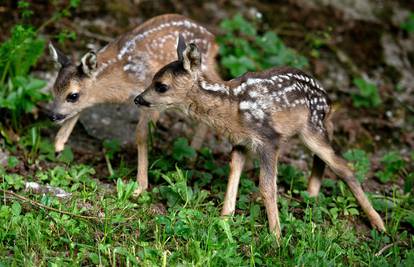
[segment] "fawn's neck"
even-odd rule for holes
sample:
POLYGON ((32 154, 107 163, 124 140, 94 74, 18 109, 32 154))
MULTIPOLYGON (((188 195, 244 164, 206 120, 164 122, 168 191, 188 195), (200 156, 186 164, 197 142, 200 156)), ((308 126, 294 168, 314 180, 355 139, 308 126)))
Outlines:
POLYGON ((143 92, 150 82, 154 72, 153 67, 149 65, 146 56, 144 59, 145 52, 137 55, 128 56, 122 59, 117 59, 118 49, 113 45, 111 45, 103 51, 98 53, 98 67, 96 75, 95 73, 94 83, 91 88, 92 92, 96 99, 96 103, 119 103, 132 102, 132 98, 138 94, 143 92))
POLYGON ((212 79, 209 75, 205 74, 201 74, 194 86, 189 92, 189 96, 191 100, 192 104, 196 105, 199 110, 209 111, 209 114, 213 113, 219 116, 221 115, 223 110, 227 111, 233 107, 236 104, 237 100, 232 97, 230 93, 230 89, 226 82, 218 79, 212 79))
POLYGON ((238 102, 230 93, 230 89, 226 82, 219 80, 212 80, 205 75, 201 75, 191 90, 188 91, 189 102, 186 110, 190 113, 190 115, 210 125, 219 131, 224 131, 231 134, 232 130, 239 125, 238 102))

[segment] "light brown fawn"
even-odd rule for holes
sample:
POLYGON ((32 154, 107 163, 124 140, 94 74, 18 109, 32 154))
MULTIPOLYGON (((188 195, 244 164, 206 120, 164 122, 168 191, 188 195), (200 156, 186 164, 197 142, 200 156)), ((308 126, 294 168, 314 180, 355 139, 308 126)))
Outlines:
MULTIPOLYGON (((153 18, 110 43, 97 52, 88 52, 82 57, 81 62, 77 65, 52 45, 49 46, 52 57, 61 65, 58 75, 53 88, 54 100, 52 107, 51 119, 63 125, 57 133, 55 141, 55 152, 62 151, 82 111, 87 108, 100 103, 126 103, 143 90, 150 84, 154 73, 166 64, 176 59, 175 47, 177 43, 179 33, 184 35, 186 39, 197 43, 204 54, 202 68, 212 77, 218 78, 215 68, 215 59, 218 49, 214 36, 207 30, 193 21, 183 16, 174 14, 168 14, 153 18)), ((138 152, 138 168, 137 179, 139 186, 134 195, 138 195, 148 187, 148 150, 147 146, 148 124, 149 120, 156 122, 160 112, 154 109, 141 113, 137 127, 136 139, 138 152)), ((204 124, 197 128, 192 144, 196 148, 200 147, 204 135, 207 129, 204 124)))
POLYGON ((277 204, 277 162, 280 145, 294 135, 298 134, 307 147, 315 154, 314 166, 309 185, 310 195, 318 195, 321 176, 326 163, 349 187, 374 227, 385 232, 385 226, 380 216, 373 208, 346 162, 334 152, 329 141, 329 136, 332 126, 329 116, 331 110, 327 94, 317 81, 300 70, 289 68, 273 68, 263 72, 247 73, 240 77, 229 81, 212 80, 201 68, 201 55, 196 45, 192 43, 187 46, 181 36, 177 50, 178 59, 162 68, 154 77, 151 85, 141 94, 135 98, 135 103, 140 106, 162 108, 178 108, 198 120, 203 121, 219 131, 227 135, 235 146, 232 153, 231 168, 222 215, 231 214, 234 210, 239 180, 245 160, 245 147, 251 148, 258 154, 261 164, 260 168, 259 187, 266 208, 270 230, 280 237, 280 227, 277 204))

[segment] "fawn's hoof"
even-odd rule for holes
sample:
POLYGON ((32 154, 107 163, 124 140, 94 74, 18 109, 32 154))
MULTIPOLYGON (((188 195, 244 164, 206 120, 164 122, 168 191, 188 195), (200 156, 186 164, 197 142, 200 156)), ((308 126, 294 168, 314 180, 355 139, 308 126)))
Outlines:
POLYGON ((318 197, 319 193, 319 187, 318 189, 312 188, 308 188, 308 190, 307 190, 310 197, 316 197, 314 198, 318 197))
POLYGON ((133 195, 134 198, 136 198, 140 196, 143 191, 144 191, 146 190, 141 187, 138 187, 138 188, 134 190, 133 195))
POLYGON ((230 206, 225 204, 222 209, 220 214, 222 218, 223 217, 229 217, 234 215, 235 211, 235 205, 230 205, 230 206))
POLYGON ((371 223, 373 227, 374 228, 384 233, 386 232, 386 229, 383 221, 382 220, 381 218, 380 220, 372 221, 371 223))
POLYGON ((58 142, 56 143, 55 144, 55 153, 59 153, 63 151, 65 147, 65 143, 58 142))
POLYGON ((55 158, 60 158, 61 156, 63 151, 55 151, 55 158))
POLYGON ((372 226, 372 227, 380 231, 385 233, 386 231, 385 225, 382 219, 379 215, 378 213, 377 213, 370 217, 370 222, 372 226))

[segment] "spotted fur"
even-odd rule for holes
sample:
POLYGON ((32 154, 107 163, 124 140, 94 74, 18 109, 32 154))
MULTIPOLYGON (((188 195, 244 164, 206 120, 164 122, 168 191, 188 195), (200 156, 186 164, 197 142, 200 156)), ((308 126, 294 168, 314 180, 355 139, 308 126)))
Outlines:
POLYGON ((201 77, 200 88, 207 92, 214 92, 222 93, 224 97, 229 97, 239 102, 239 111, 247 121, 253 121, 263 122, 273 112, 303 107, 309 110, 309 121, 314 128, 323 133, 327 133, 323 123, 330 110, 330 101, 325 91, 316 79, 299 70, 290 68, 274 68, 264 72, 254 73, 248 73, 241 77, 225 83, 210 83, 201 77))
MULTIPOLYGON (((277 163, 280 145, 294 135, 299 135, 305 145, 315 153, 313 169, 309 184, 309 193, 316 196, 320 186, 324 168, 326 163, 342 179, 346 182, 374 227, 384 231, 384 224, 380 216, 373 208, 345 161, 335 153, 330 144, 329 136, 332 131, 332 123, 329 118, 330 110, 330 102, 326 92, 314 78, 299 70, 291 68, 274 68, 262 72, 248 73, 230 81, 220 81, 209 79, 199 66, 201 57, 196 45, 192 44, 185 46, 180 42, 177 51, 179 60, 165 66, 158 71, 149 87, 134 99, 137 105, 148 107, 179 108, 190 115, 209 124, 218 131, 228 136, 231 142, 238 147, 247 146, 256 152, 260 159, 260 167, 259 186, 267 212, 270 230, 280 237, 280 225, 277 204, 277 163), (161 84, 165 90, 157 90, 161 84)), ((222 214, 227 215, 234 212, 237 189, 245 157, 243 152, 238 149, 232 151, 231 169, 222 214)))
MULTIPOLYGON (((130 32, 124 34, 98 51, 96 55, 96 67, 87 79, 92 88, 80 83, 80 86, 85 91, 92 91, 93 98, 87 98, 88 105, 109 102, 121 103, 129 99, 132 94, 142 92, 158 69, 166 63, 176 60, 176 54, 170 51, 177 43, 178 35, 181 34, 188 41, 195 42, 203 53, 203 70, 210 70, 211 75, 218 76, 214 70, 215 64, 215 56, 218 50, 214 36, 207 29, 188 18, 175 14, 167 14, 150 19, 130 32)), ((65 94, 69 93, 71 80, 81 80, 86 77, 81 64, 77 66, 70 61, 61 68, 53 89, 55 96, 55 106, 59 109, 59 103, 64 101, 65 94), (59 98, 60 94, 64 97, 59 98)), ((63 111, 56 110, 56 112, 63 113, 63 111)))
MULTIPOLYGON (((215 68, 215 60, 218 50, 218 46, 215 41, 215 37, 204 27, 181 15, 173 14, 168 14, 152 18, 137 27, 133 30, 122 35, 96 52, 89 52, 85 54, 77 65, 50 44, 51 56, 61 67, 53 88, 54 100, 51 118, 63 124, 55 138, 55 152, 62 151, 82 111, 97 104, 108 103, 117 103, 126 104, 131 103, 131 98, 145 89, 150 83, 153 76, 161 67, 177 59, 174 49, 177 44, 178 34, 184 36, 185 40, 195 42, 203 53, 203 61, 202 68, 213 77, 219 78, 215 68), (74 92, 77 97, 77 101, 66 101, 74 92)), ((136 136, 138 155, 138 162, 137 179, 139 187, 133 195, 138 195, 148 187, 148 157, 147 152, 148 124, 149 120, 157 121, 159 113, 158 109, 140 113, 136 136)), ((192 146, 197 149, 201 146, 203 138, 207 130, 206 126, 200 125, 196 129, 197 142, 193 140, 192 146)))

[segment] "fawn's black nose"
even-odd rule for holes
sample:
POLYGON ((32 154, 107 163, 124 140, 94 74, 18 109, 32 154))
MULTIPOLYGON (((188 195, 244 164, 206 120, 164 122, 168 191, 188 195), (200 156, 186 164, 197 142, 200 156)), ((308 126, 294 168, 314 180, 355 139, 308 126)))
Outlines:
POLYGON ((145 100, 141 95, 138 95, 134 100, 135 104, 138 105, 149 107, 150 107, 150 103, 145 100))
POLYGON ((49 119, 54 122, 62 120, 67 116, 65 115, 53 113, 49 115, 49 119))

